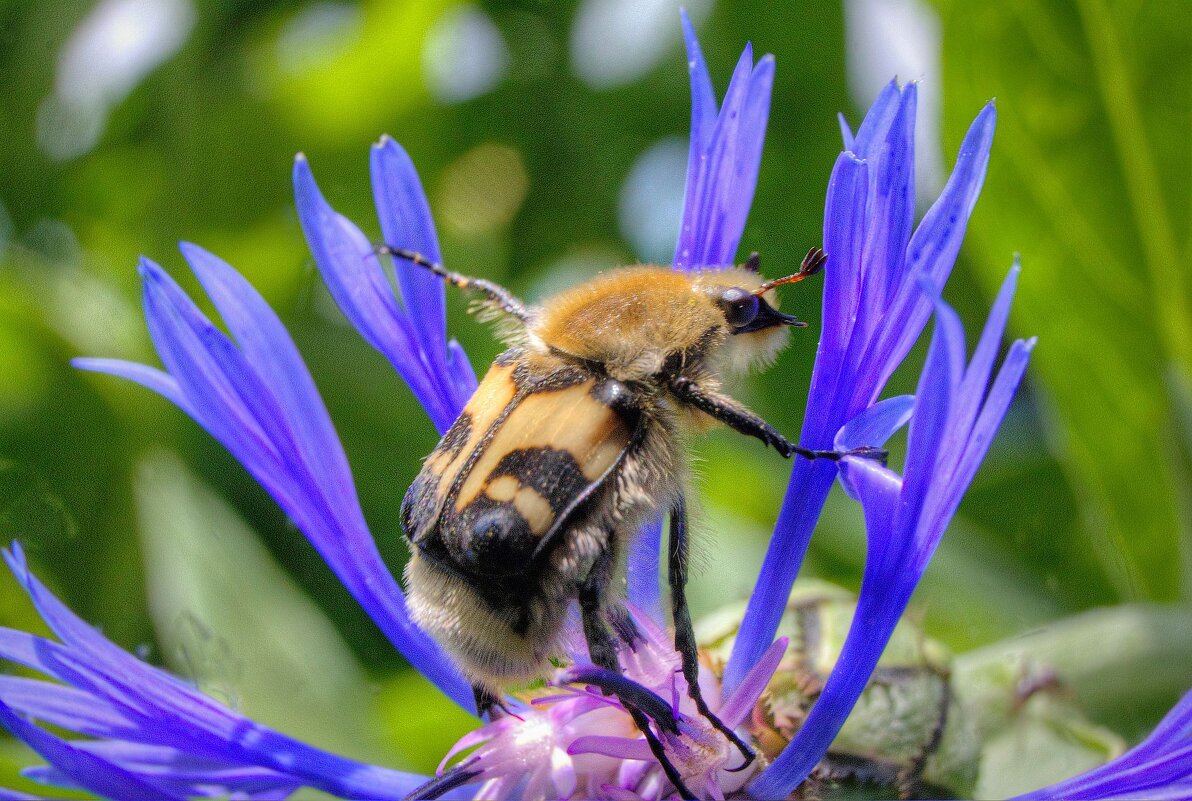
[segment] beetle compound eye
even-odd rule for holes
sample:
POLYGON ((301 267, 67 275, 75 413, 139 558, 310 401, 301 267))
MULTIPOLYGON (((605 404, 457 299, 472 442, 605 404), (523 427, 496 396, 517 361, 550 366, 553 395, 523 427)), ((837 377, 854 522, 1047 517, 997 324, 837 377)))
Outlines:
POLYGON ((752 322, 758 313, 759 305, 759 299, 751 293, 741 288, 733 287, 723 291, 719 297, 718 302, 729 324, 736 329, 747 325, 752 322))

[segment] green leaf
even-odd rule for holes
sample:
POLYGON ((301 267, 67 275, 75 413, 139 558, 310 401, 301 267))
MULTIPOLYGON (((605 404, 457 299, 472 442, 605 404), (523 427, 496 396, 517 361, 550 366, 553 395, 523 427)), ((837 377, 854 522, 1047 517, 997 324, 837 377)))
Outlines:
POLYGON ((285 575, 245 523, 171 455, 161 451, 147 459, 139 469, 137 492, 151 611, 167 664, 198 683, 201 689, 252 718, 312 744, 356 759, 376 761, 381 728, 365 675, 324 613, 285 575))
POLYGON ((1013 252, 1021 252, 1024 270, 1015 311, 1015 334, 1040 336, 1030 375, 1045 389, 1050 438, 1083 506, 1085 525, 1068 546, 1075 553, 1089 536, 1107 576, 1123 599, 1173 599, 1187 594, 1187 550, 1179 540, 1186 535, 1177 488, 1182 482, 1167 375, 1188 375, 1192 364, 1192 317, 1189 313, 1188 243, 1192 64, 1192 5, 1180 2, 1110 3, 1105 0, 1033 0, 983 4, 939 0, 944 32, 945 139, 955 144, 975 112, 992 96, 998 99, 998 129, 986 185, 970 228, 970 259, 990 293, 1005 275, 1013 252))

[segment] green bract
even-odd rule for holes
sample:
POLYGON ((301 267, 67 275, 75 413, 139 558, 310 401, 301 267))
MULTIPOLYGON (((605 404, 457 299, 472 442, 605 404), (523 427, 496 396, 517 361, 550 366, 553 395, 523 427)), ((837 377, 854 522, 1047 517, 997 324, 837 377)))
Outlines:
MULTIPOLYGON (((946 646, 926 636, 918 622, 906 617, 899 623, 862 696, 826 756, 800 791, 801 797, 1004 797, 1013 790, 1024 764, 1033 765, 1026 790, 1106 762, 1122 752, 1122 740, 1107 730, 1089 722, 1049 667, 1016 661, 994 666, 984 661, 978 669, 963 669, 946 646)), ((757 745, 769 759, 782 751, 800 728, 838 657, 857 605, 853 593, 818 579, 795 583, 777 635, 790 638, 790 646, 748 723, 757 745)), ((745 604, 733 604, 703 619, 697 626, 703 657, 715 673, 722 671, 739 627, 745 604)))

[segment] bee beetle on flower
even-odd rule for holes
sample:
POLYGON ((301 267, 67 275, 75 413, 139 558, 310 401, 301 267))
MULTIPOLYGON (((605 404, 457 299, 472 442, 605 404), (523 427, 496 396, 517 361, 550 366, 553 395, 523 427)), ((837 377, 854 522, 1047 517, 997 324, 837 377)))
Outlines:
MULTIPOLYGON (((684 496, 686 469, 681 438, 685 431, 710 417, 774 447, 785 456, 839 459, 842 453, 798 447, 720 389, 720 375, 771 357, 799 320, 776 310, 775 288, 818 273, 827 257, 812 248, 796 274, 766 283, 759 274, 756 255, 740 268, 680 272, 658 266, 621 267, 531 308, 494 283, 455 274, 413 252, 386 246, 383 251, 426 268, 457 286, 482 291, 481 313, 513 319, 511 349, 500 355, 406 493, 401 520, 414 551, 405 574, 412 618, 452 654, 473 682, 480 711, 489 711, 509 685, 546 676, 560 643, 568 601, 578 599, 588 651, 596 666, 620 673, 617 639, 634 648, 643 636, 610 590, 622 544, 651 518, 666 510, 670 516, 669 577, 676 640, 688 689, 699 710, 751 760, 752 751, 710 712, 699 691, 696 645, 685 597, 688 539, 684 496)), ((634 693, 609 684, 630 709, 676 786, 682 786, 634 693)), ((849 454, 882 457, 882 451, 861 446, 849 454)))
MULTIPOLYGON (((687 183, 673 267, 621 267, 530 307, 496 284, 444 268, 426 194, 407 153, 386 137, 371 150, 372 178, 381 231, 380 247, 324 199, 303 156, 293 165, 297 215, 327 290, 356 330, 394 365, 442 438, 406 493, 400 516, 412 551, 403 590, 370 532, 346 455, 309 370, 278 316, 237 270, 198 246, 183 244, 183 254, 224 323, 219 327, 163 268, 146 258, 140 263, 146 322, 163 369, 117 359, 81 358, 75 365, 140 383, 173 403, 222 443, 265 488, 397 650, 449 700, 470 712, 492 713, 450 749, 434 777, 363 763, 313 747, 234 710, 119 647, 71 611, 38 579, 19 544, 2 555, 54 637, 0 627, 0 658, 46 677, 0 676, 0 723, 45 759, 27 777, 113 799, 286 799, 308 787, 341 798, 399 801, 428 798, 645 800, 809 797, 834 791, 841 776, 901 793, 965 794, 974 788, 980 750, 961 704, 967 685, 933 654, 892 664, 906 607, 1009 407, 1035 343, 1015 340, 995 370, 1019 271, 1011 269, 970 358, 959 318, 941 297, 982 184, 995 125, 992 104, 977 114, 940 196, 916 226, 913 177, 916 86, 887 85, 855 133, 848 127, 828 184, 822 242, 790 277, 766 282, 755 257, 733 267, 754 194, 775 63, 746 47, 719 104, 690 22, 683 18, 693 105, 687 183), (716 420, 796 459, 778 521, 751 597, 698 646, 687 604, 686 437, 716 420), (722 378, 775 355, 798 320, 779 311, 775 288, 821 272, 824 276, 823 318, 803 430, 790 440, 724 392, 722 378), (865 511, 866 571, 856 600, 820 596, 811 604, 790 591, 828 493, 837 480, 865 511), (478 383, 463 348, 447 336, 444 283, 481 292, 481 313, 499 319, 510 345, 478 383), (936 321, 915 396, 880 399, 885 386, 934 313, 936 321), (669 514, 668 574, 673 632, 657 610, 660 518, 669 514), (909 423, 902 473, 887 468, 880 446, 909 423), (623 554, 628 564, 625 598, 613 580, 623 554)), ((1192 699, 1189 694, 1141 745, 1098 768, 1025 797, 1182 797, 1192 774, 1192 699)), ((1001 696, 1003 708, 1046 699, 1033 691, 1001 696)), ((0 787, 0 800, 31 797, 0 787)))

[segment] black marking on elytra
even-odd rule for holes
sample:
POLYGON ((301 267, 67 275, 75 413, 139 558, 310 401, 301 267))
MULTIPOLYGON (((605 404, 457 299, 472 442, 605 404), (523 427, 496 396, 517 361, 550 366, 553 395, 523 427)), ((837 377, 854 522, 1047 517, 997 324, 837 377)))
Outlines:
POLYGON ((448 550, 460 566, 473 575, 508 576, 525 574, 537 543, 525 519, 510 502, 497 502, 485 495, 480 495, 459 513, 450 507, 444 514, 440 529, 440 535, 448 550))
POLYGON ((545 372, 526 362, 522 362, 514 370, 514 380, 519 390, 524 390, 528 393, 552 392, 566 389, 589 380, 593 377, 589 370, 567 364, 556 365, 549 371, 545 372))
POLYGON ((533 489, 547 501, 556 515, 570 503, 589 483, 574 455, 565 450, 543 447, 514 450, 505 455, 493 470, 488 479, 493 481, 503 476, 512 476, 517 479, 521 486, 533 489))
POLYGON ((426 537, 419 537, 419 532, 425 523, 432 518, 436 510, 436 491, 439 485, 439 477, 424 470, 417 475, 407 490, 401 504, 400 519, 403 530, 409 540, 416 542, 426 537))
POLYGON ((442 453, 448 453, 454 458, 468 441, 471 436, 473 423, 472 416, 468 411, 463 410, 442 438, 429 458, 433 458, 442 453))
POLYGON ((493 362, 494 366, 507 366, 516 363, 521 360, 524 354, 524 349, 515 347, 507 350, 498 355, 493 362))

